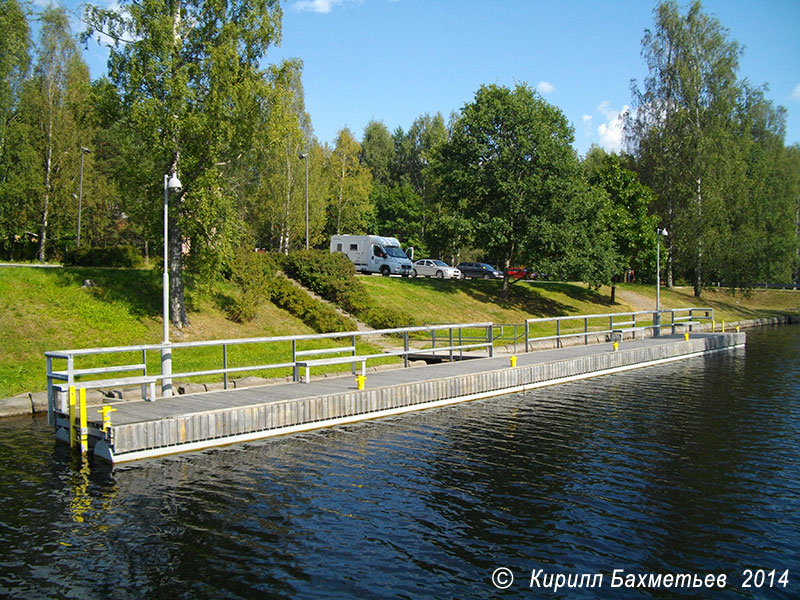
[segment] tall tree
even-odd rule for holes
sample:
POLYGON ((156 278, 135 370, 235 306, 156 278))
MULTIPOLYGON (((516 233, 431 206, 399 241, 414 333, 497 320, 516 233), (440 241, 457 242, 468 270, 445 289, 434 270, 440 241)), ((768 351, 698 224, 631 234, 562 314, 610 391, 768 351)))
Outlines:
POLYGON ((58 185, 60 176, 70 177, 71 173, 64 173, 64 169, 76 165, 75 157, 79 151, 76 120, 68 101, 68 85, 79 83, 80 71, 89 74, 78 54, 76 42, 71 36, 68 18, 63 7, 50 7, 41 14, 38 59, 34 70, 35 84, 37 91, 36 105, 39 118, 40 135, 38 145, 43 178, 38 258, 44 262, 51 223, 52 211, 59 208, 58 203, 65 204, 72 191, 58 185))
POLYGON ((32 138, 33 131, 29 123, 23 118, 20 101, 25 83, 29 76, 31 39, 27 18, 18 0, 1 0, 0 5, 0 31, 4 32, 0 40, 0 237, 10 259, 14 257, 13 253, 26 231, 32 231, 32 202, 37 176, 35 166, 37 162, 32 138))
POLYGON ((368 168, 360 163, 359 156, 362 149, 348 128, 344 128, 338 134, 335 147, 328 160, 328 168, 330 185, 328 217, 328 232, 337 234, 346 233, 353 234, 366 233, 373 221, 373 210, 370 201, 370 195, 372 184, 372 176, 368 168))
POLYGON ((668 284, 672 284, 675 269, 692 274, 695 295, 699 296, 705 283, 704 270, 710 265, 705 249, 714 243, 715 225, 722 217, 724 200, 721 192, 725 183, 718 178, 729 172, 720 162, 728 159, 720 149, 724 144, 739 93, 737 75, 740 46, 727 38, 727 32, 716 19, 704 13, 700 1, 693 2, 684 16, 674 0, 666 0, 655 8, 655 28, 644 33, 642 53, 649 71, 641 91, 633 85, 634 106, 626 124, 626 134, 631 151, 637 159, 643 181, 655 191, 659 199, 658 210, 669 232, 668 284))
POLYGON ((278 0, 170 0, 160 3, 125 0, 118 10, 88 7, 86 38, 101 32, 113 38, 109 61, 110 78, 122 92, 127 124, 151 156, 140 171, 137 194, 158 199, 163 173, 179 173, 184 189, 170 200, 170 290, 171 320, 178 328, 187 325, 183 287, 182 249, 187 241, 192 249, 189 257, 196 269, 213 270, 232 249, 239 236, 238 211, 223 168, 251 147, 256 130, 259 103, 267 92, 265 74, 260 65, 269 46, 280 41, 281 11, 278 0))
MULTIPOLYGON (((599 147, 592 147, 583 161, 584 168, 589 184, 602 190, 608 199, 601 214, 608 231, 612 236, 614 247, 621 259, 620 266, 646 280, 651 279, 655 266, 654 238, 659 217, 649 214, 649 208, 655 201, 652 191, 641 183, 636 173, 626 168, 620 156, 607 153, 599 147)), ((616 301, 614 282, 622 280, 623 272, 617 272, 612 280, 612 302, 616 301)))
POLYGON ((470 222, 476 244, 489 256, 498 259, 505 271, 502 295, 507 294, 510 284, 508 268, 518 262, 530 264, 535 262, 554 274, 572 274, 593 280, 609 271, 604 266, 611 248, 608 236, 591 222, 591 208, 597 201, 585 183, 577 157, 572 147, 573 131, 563 114, 526 85, 518 85, 513 89, 491 85, 480 87, 473 101, 465 106, 448 142, 441 146, 436 168, 442 182, 443 194, 453 209, 470 222))
POLYGON ((383 122, 371 120, 365 128, 361 146, 361 162, 370 168, 374 182, 383 185, 388 185, 391 180, 391 168, 395 158, 395 150, 393 137, 383 122))

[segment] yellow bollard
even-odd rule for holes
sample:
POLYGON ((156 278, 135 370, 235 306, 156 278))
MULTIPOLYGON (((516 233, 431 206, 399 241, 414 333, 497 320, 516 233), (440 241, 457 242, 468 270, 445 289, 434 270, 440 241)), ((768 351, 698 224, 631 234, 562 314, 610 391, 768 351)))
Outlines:
POLYGON ((722 327, 721 332, 724 333, 725 331, 725 322, 723 319, 722 323, 722 327))
POLYGON ((357 385, 357 389, 360 390, 364 390, 365 386, 365 379, 366 379, 364 375, 358 375, 356 378, 357 385))
POLYGON ((613 343, 613 351, 616 352, 618 351, 619 346, 619 342, 615 341, 613 343))
POLYGON ((689 340, 689 334, 690 333, 686 332, 684 334, 684 340, 687 341, 689 340))
POLYGON ((81 454, 86 454, 88 451, 88 423, 86 405, 86 392, 84 388, 80 388, 79 406, 80 412, 80 444, 81 454))
POLYGON ((105 432, 111 425, 111 419, 109 414, 118 410, 110 406, 104 406, 99 410, 97 412, 102 414, 102 426, 101 430, 105 432))
POLYGON ((716 324, 714 320, 712 320, 712 332, 715 332, 716 330, 715 328, 716 324))
POLYGON ((511 368, 516 367, 517 361, 517 357, 515 356, 511 356, 510 359, 510 366, 513 367, 511 368))
POLYGON ((68 391, 69 395, 69 430, 70 448, 77 448, 76 421, 76 395, 74 386, 70 386, 68 391))

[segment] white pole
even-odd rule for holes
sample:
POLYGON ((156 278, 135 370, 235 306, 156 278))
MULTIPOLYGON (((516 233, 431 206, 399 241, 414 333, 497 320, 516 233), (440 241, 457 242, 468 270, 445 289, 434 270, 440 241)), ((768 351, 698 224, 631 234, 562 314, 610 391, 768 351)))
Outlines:
POLYGON ((305 155, 305 247, 307 251, 309 248, 309 211, 308 188, 308 160, 309 156, 307 152, 305 155))
POLYGON ((161 350, 162 393, 162 397, 170 397, 172 394, 172 380, 168 376, 172 373, 171 358, 171 350, 165 345, 169 344, 169 276, 168 271, 169 267, 168 248, 168 181, 169 177, 166 173, 164 176, 164 204, 163 208, 164 232, 163 299, 163 338, 162 342, 165 346, 161 350))

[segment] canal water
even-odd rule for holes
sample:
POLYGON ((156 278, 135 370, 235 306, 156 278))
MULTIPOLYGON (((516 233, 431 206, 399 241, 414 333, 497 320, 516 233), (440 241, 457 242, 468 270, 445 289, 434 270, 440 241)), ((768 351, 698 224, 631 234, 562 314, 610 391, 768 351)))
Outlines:
POLYGON ((539 390, 238 446, 114 467, 83 464, 55 443, 43 419, 0 420, 0 596, 16 598, 307 598, 676 597, 800 598, 800 326, 748 330, 747 348, 539 390))

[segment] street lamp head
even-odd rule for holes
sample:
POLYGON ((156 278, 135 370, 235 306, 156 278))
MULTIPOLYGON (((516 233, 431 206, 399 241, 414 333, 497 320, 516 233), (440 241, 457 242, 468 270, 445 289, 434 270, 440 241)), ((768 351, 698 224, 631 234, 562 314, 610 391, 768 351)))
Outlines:
POLYGON ((668 236, 668 232, 666 228, 657 228, 657 235, 659 235, 668 236))
POLYGON ((307 159, 309 155, 308 153, 301 153, 303 152, 299 153, 298 158, 303 159, 307 159))
POLYGON ((82 147, 81 145, 80 149, 82 153, 91 153, 91 150, 85 147, 82 147))
POLYGON ((180 192, 182 188, 182 184, 175 173, 173 173, 168 182, 167 187, 169 191, 176 192, 180 192))

